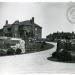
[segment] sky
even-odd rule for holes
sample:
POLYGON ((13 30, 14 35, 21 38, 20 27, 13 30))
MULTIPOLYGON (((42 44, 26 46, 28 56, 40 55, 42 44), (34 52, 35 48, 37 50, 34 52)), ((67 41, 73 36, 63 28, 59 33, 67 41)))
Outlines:
POLYGON ((5 21, 8 20, 9 24, 11 24, 15 21, 17 20, 22 21, 29 20, 33 17, 34 17, 35 23, 41 26, 42 28, 42 37, 44 38, 51 33, 59 31, 61 32, 62 31, 66 32, 70 32, 74 31, 75 33, 75 24, 73 24, 70 22, 68 20, 66 15, 69 7, 73 5, 72 4, 74 5, 74 3, 66 3, 62 2, 64 3, 54 2, 56 3, 48 2, 30 2, 28 3, 24 2, 26 3, 22 2, 0 2, 0 28, 1 28, 5 25, 5 21))

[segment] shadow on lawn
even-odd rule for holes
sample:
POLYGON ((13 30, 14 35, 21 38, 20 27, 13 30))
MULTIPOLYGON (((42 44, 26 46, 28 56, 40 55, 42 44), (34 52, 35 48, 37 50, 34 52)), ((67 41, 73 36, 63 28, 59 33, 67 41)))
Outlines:
POLYGON ((46 58, 51 61, 63 63, 75 63, 75 60, 71 60, 67 61, 68 60, 65 61, 61 59, 61 60, 57 58, 51 57, 46 58))

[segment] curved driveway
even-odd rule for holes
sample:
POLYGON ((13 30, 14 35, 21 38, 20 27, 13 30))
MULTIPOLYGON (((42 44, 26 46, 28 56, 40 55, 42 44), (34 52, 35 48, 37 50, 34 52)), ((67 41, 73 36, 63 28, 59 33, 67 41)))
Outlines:
POLYGON ((18 73, 22 74, 27 73, 75 73, 75 63, 70 63, 56 62, 48 60, 47 61, 47 57, 50 57, 53 51, 54 52, 56 49, 56 44, 55 43, 51 43, 55 45, 54 48, 50 49, 51 50, 42 51, 40 52, 27 54, 19 55, 12 56, 0 57, 0 73, 5 73, 6 74, 10 73, 13 74, 17 73, 18 75, 18 73))

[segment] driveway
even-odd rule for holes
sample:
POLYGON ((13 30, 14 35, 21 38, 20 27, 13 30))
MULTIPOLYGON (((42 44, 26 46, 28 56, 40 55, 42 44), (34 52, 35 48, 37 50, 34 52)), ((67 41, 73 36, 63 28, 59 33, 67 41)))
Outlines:
POLYGON ((17 55, 11 56, 0 57, 0 73, 11 74, 9 73, 14 74, 18 74, 21 73, 19 74, 30 73, 75 73, 75 63, 68 63, 58 62, 47 60, 47 57, 50 57, 53 51, 54 52, 56 49, 56 43, 51 43, 55 45, 54 48, 48 50, 35 53, 25 54, 21 55, 17 55))

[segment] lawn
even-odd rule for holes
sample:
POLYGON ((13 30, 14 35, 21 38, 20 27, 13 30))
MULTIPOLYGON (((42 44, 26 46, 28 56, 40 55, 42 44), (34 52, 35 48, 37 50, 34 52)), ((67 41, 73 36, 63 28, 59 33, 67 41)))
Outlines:
POLYGON ((41 41, 37 42, 31 42, 26 44, 26 53, 30 53, 42 51, 50 49, 54 47, 54 45, 44 42, 39 42, 41 41))

